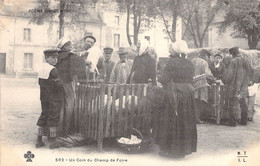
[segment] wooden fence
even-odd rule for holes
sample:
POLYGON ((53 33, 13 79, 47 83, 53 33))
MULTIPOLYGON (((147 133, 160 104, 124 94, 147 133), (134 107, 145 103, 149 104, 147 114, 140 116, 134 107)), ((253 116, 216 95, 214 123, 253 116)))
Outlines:
MULTIPOLYGON (((229 115, 228 110, 228 102, 226 98, 225 97, 225 89, 224 85, 220 85, 219 83, 214 83, 216 84, 212 84, 209 88, 209 102, 210 108, 209 112, 210 112, 209 118, 214 119, 216 122, 216 124, 220 124, 220 121, 223 119, 228 119, 229 115)), ((238 119, 240 119, 240 110, 239 106, 237 106, 236 117, 238 119)))
MULTIPOLYGON (((102 148, 102 142, 104 137, 110 137, 127 136, 131 128, 136 128, 142 132, 149 130, 151 119, 151 106, 149 100, 146 99, 150 92, 150 85, 144 84, 106 84, 102 83, 98 85, 93 84, 83 85, 78 85, 76 88, 76 106, 74 111, 75 131, 82 133, 86 137, 97 140, 98 148, 100 151, 102 148)), ((216 124, 220 124, 220 120, 227 117, 227 111, 223 109, 225 105, 224 90, 224 86, 219 84, 214 84, 209 87, 209 103, 211 107, 209 117, 215 120, 216 124)))
POLYGON ((81 85, 77 86, 76 91, 76 107, 74 111, 75 123, 75 131, 82 133, 86 137, 88 137, 97 140, 98 145, 98 149, 101 150, 103 138, 107 137, 111 137, 124 136, 128 135, 131 128, 135 128, 142 132, 149 129, 151 117, 151 113, 150 104, 147 99, 147 95, 149 95, 149 86, 146 84, 131 84, 133 85, 125 84, 103 84, 98 85, 81 85))

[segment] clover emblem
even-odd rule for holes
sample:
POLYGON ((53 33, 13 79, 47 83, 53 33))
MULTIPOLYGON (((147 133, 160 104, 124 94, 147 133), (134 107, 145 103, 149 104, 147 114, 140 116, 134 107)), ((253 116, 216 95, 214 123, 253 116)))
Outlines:
POLYGON ((26 162, 32 162, 32 158, 36 157, 35 156, 31 151, 27 151, 27 152, 28 153, 24 154, 24 158, 27 159, 26 162))

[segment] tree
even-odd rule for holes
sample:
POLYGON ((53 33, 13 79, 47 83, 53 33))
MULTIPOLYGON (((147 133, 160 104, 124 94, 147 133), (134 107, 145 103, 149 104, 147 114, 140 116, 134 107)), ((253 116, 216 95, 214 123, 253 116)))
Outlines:
POLYGON ((204 40, 206 35, 208 31, 208 29, 215 17, 215 16, 219 10, 223 7, 223 1, 221 0, 214 1, 210 0, 190 0, 185 3, 185 9, 181 16, 183 20, 184 26, 185 24, 186 29, 184 32, 184 38, 190 35, 192 36, 195 47, 199 48, 204 47, 204 40))
POLYGON ((165 27, 165 30, 168 36, 173 43, 176 39, 176 35, 177 19, 183 14, 181 14, 184 10, 184 8, 183 7, 187 0, 154 0, 153 5, 154 9, 155 7, 156 15, 157 15, 161 18, 165 27), (171 20, 171 27, 169 24, 170 21, 168 20, 171 20))
POLYGON ((97 3, 97 0, 58 0, 54 1, 44 0, 36 0, 35 2, 36 4, 34 12, 31 12, 31 16, 30 14, 31 19, 30 21, 39 25, 45 23, 43 22, 47 22, 52 26, 55 21, 59 21, 59 38, 62 38, 64 35, 64 27, 73 25, 78 24, 78 21, 82 21, 82 16, 83 18, 88 15, 87 8, 88 7, 85 7, 91 3, 97 3), (58 14, 58 20, 55 18, 58 14))
POLYGON ((145 20, 149 20, 151 18, 153 11, 153 10, 150 5, 151 0, 116 0, 117 4, 118 4, 119 12, 126 12, 126 18, 127 16, 126 25, 126 32, 129 45, 135 44, 136 45, 138 41, 138 36, 140 32, 142 26, 148 25, 149 26, 145 20), (131 20, 130 22, 131 16, 133 16, 133 29, 134 41, 131 40, 130 30, 131 28, 131 20))
POLYGON ((220 33, 221 33, 225 32, 228 27, 231 27, 235 32, 231 34, 234 37, 239 37, 246 38, 248 41, 248 45, 250 49, 256 49, 256 47, 260 39, 260 2, 257 0, 230 0, 226 2, 228 5, 226 11, 226 15, 223 22, 221 24, 220 29, 220 33))

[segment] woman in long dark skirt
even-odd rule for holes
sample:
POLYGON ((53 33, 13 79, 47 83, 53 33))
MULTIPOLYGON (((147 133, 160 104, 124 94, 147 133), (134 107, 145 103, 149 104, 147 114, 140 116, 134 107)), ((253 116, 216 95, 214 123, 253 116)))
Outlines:
POLYGON ((173 44, 171 44, 169 50, 170 54, 170 58, 162 73, 162 75, 158 80, 163 86, 165 94, 165 99, 164 108, 160 109, 160 113, 157 114, 154 120, 153 135, 155 139, 155 143, 159 145, 161 152, 159 153, 161 156, 165 156, 175 158, 182 158, 191 153, 196 152, 197 148, 197 132, 195 114, 194 110, 195 102, 192 83, 194 74, 194 66, 189 60, 185 59, 188 47, 185 41, 181 40, 173 44))

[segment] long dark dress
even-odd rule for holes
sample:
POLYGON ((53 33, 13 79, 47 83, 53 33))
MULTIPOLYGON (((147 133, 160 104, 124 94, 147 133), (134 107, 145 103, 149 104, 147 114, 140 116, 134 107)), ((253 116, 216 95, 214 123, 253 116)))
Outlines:
POLYGON ((174 56, 176 57, 170 58, 162 73, 162 75, 158 81, 162 83, 165 93, 165 98, 164 109, 160 109, 160 112, 155 115, 153 130, 153 135, 155 139, 155 143, 159 145, 161 150, 168 153, 169 157, 182 157, 193 152, 196 152, 197 148, 197 132, 195 114, 194 110, 195 106, 195 102, 192 83, 193 78, 194 74, 194 68, 193 64, 189 61, 185 59, 178 56, 174 56))

